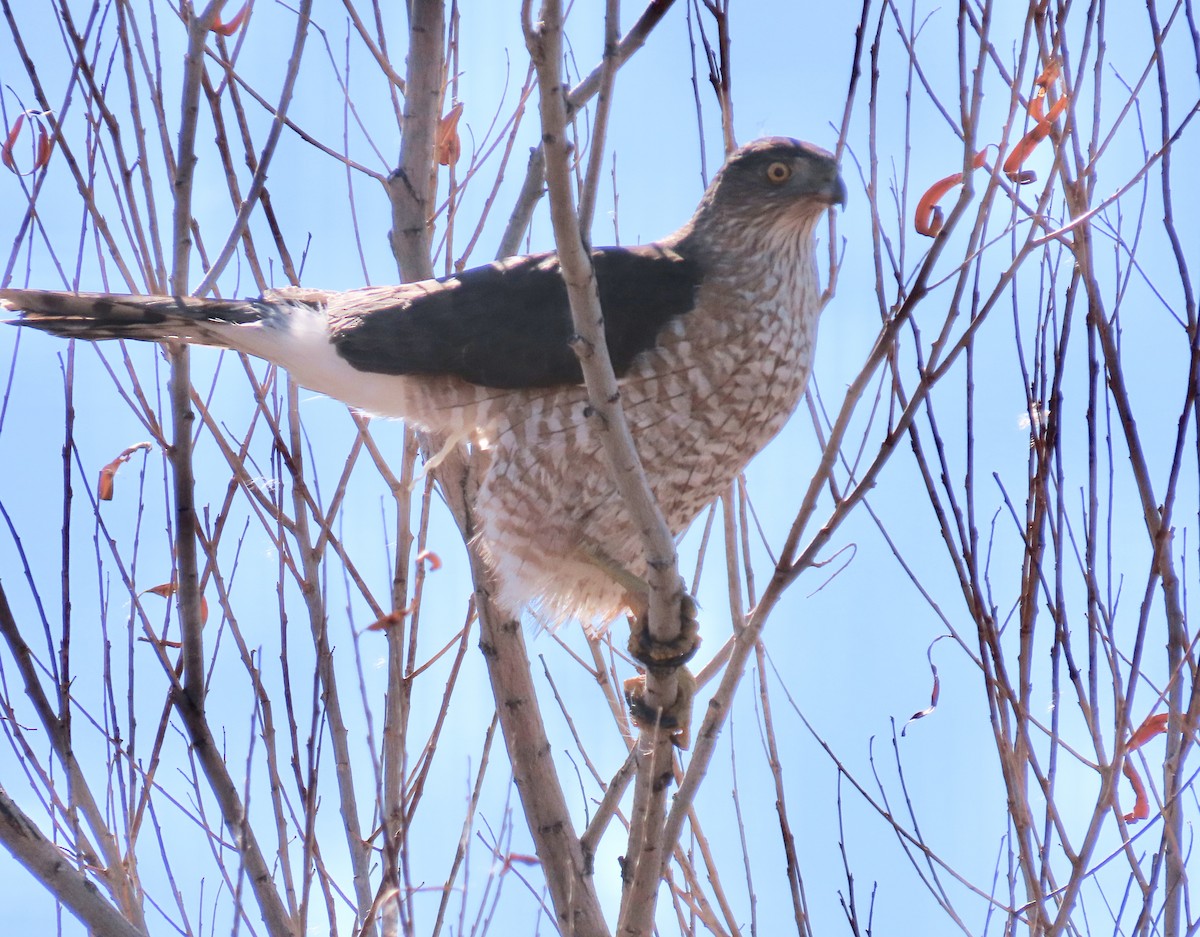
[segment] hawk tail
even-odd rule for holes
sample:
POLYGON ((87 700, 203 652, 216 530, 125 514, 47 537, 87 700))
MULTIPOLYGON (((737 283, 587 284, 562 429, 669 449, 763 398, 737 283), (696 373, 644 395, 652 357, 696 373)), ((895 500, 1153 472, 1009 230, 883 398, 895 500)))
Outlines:
POLYGON ((231 347, 229 326, 255 324, 270 315, 270 304, 247 301, 225 301, 183 297, 146 296, 98 293, 76 293, 19 289, 1 289, 0 310, 11 309, 20 312, 20 318, 9 320, 10 324, 35 328, 61 336, 91 340, 110 339, 130 339, 146 341, 176 340, 231 347))

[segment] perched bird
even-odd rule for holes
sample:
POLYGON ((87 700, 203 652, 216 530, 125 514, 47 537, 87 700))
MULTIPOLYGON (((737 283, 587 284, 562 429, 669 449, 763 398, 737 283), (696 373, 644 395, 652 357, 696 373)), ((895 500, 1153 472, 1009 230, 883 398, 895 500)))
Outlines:
MULTIPOLYGON (((83 339, 179 340, 244 351, 286 368, 298 383, 372 414, 393 417, 477 446, 489 460, 476 507, 482 545, 498 579, 500 604, 513 613, 528 607, 547 624, 571 618, 601 625, 623 611, 627 589, 609 573, 614 568, 645 576, 641 541, 612 482, 572 346, 572 320, 557 257, 550 253, 507 259, 439 280, 337 292, 289 289, 242 301, 0 289, 0 299, 24 314, 16 324, 83 339)), ((821 294, 816 267, 814 229, 828 207, 845 202, 845 188, 832 155, 808 143, 775 136, 751 142, 734 152, 707 189, 691 221, 660 241, 640 247, 593 250, 608 346, 627 417, 651 485, 672 530, 681 533, 785 424, 806 387, 812 361, 821 294)))

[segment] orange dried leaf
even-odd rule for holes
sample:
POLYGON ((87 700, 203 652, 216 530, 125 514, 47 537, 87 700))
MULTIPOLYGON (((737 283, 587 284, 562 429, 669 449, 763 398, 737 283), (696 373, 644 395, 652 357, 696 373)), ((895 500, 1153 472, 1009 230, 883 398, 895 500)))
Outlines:
POLYGON ((13 172, 17 172, 13 155, 13 149, 19 136, 25 120, 25 113, 20 113, 12 126, 0 150, 0 161, 13 172))
POLYGON ((503 864, 504 871, 508 871, 516 864, 521 864, 529 866, 536 866, 540 864, 540 860, 535 856, 512 852, 506 855, 503 864))
POLYGON ((149 442, 144 441, 133 445, 125 449, 114 459, 101 469, 98 482, 98 500, 109 501, 113 500, 115 475, 119 467, 130 459, 135 452, 141 450, 150 450, 153 445, 149 442))
POLYGON ((1126 760, 1123 765, 1123 773, 1129 780, 1135 792, 1135 804, 1132 810, 1123 816, 1126 823, 1136 823, 1149 817, 1149 802, 1144 785, 1129 755, 1152 738, 1165 732, 1169 719, 1169 713, 1150 715, 1132 735, 1127 746, 1126 760))
POLYGON ((1127 759, 1123 766, 1123 772, 1130 781, 1135 791, 1135 804, 1132 810, 1124 815, 1125 823, 1135 823, 1146 819, 1149 815, 1149 803, 1145 788, 1132 762, 1127 759))
POLYGON ((1169 719, 1169 713, 1162 713, 1147 717, 1143 724, 1132 734, 1126 751, 1134 751, 1150 739, 1165 732, 1169 719))
POLYGON ((402 609, 389 613, 385 615, 366 627, 365 631, 384 632, 403 623, 404 618, 412 612, 414 606, 412 604, 402 609))
MULTIPOLYGON (((941 231, 944 221, 943 213, 938 203, 945 194, 963 181, 962 172, 956 172, 936 182, 926 190, 919 201, 914 218, 914 227, 918 234, 929 237, 936 237, 941 231)), ((972 163, 973 168, 978 168, 984 165, 986 148, 977 153, 972 163)))
POLYGON ((456 164, 461 156, 461 141, 457 131, 458 123, 463 111, 464 105, 460 102, 455 104, 447 114, 439 120, 435 141, 435 154, 440 165, 447 166, 456 164))
POLYGON ((417 555, 416 560, 417 563, 427 562, 429 566, 429 571, 436 571, 441 568, 442 562, 437 554, 430 550, 424 550, 417 555))
POLYGON ((48 164, 54 147, 54 139, 47 131, 45 127, 41 127, 39 132, 37 156, 34 165, 34 169, 42 169, 48 164))
POLYGON ((1049 87, 1057 78, 1060 72, 1061 65, 1057 59, 1051 59, 1045 69, 1035 81, 1035 85, 1043 90, 1049 87))
MULTIPOLYGON (((177 592, 177 585, 173 582, 168 582, 156 586, 145 589, 141 594, 151 593, 164 598, 170 598, 177 592)), ((208 616, 208 608, 206 600, 202 594, 200 597, 200 618, 201 624, 206 623, 208 616)))
POLYGON ((1049 123, 1044 121, 1038 124, 1021 139, 1009 154, 1003 165, 1003 170, 1010 180, 1018 184, 1025 184, 1036 181, 1036 174, 1029 170, 1021 170, 1022 165, 1031 154, 1045 134, 1038 135, 1039 129, 1046 125, 1048 131, 1049 123))
POLYGON ((43 168, 48 164, 54 145, 54 139, 41 119, 49 112, 22 112, 17 117, 0 148, 0 162, 10 170, 19 175, 27 175, 43 168), (14 155, 14 150, 27 116, 32 116, 38 123, 38 131, 35 156, 32 168, 28 173, 22 173, 17 167, 14 155))
POLYGON ((234 34, 242 25, 247 15, 252 4, 252 0, 247 0, 240 10, 227 22, 222 22, 218 19, 213 25, 210 30, 223 36, 228 37, 234 34))
POLYGON ((112 501, 114 490, 114 482, 115 474, 118 463, 113 462, 108 464, 101 469, 99 476, 97 489, 98 493, 98 499, 104 501, 112 501))
POLYGON ((955 173, 940 180, 932 185, 919 200, 914 219, 914 227, 917 233, 929 237, 936 237, 940 232, 944 223, 943 213, 937 202, 952 188, 961 183, 963 173, 955 173))
POLYGON ((1019 185, 1036 181, 1036 174, 1030 170, 1022 170, 1022 165, 1041 141, 1049 135, 1055 121, 1065 108, 1069 99, 1065 95, 1057 100, 1044 119, 1035 124, 1033 128, 1025 134, 1009 154, 1003 165, 1003 170, 1010 180, 1019 185))
POLYGON ((1036 91, 1029 104, 1028 113, 1037 121, 1043 121, 1044 101, 1049 88, 1056 80, 1060 71, 1060 66, 1058 60, 1051 60, 1047 67, 1035 81, 1036 91))
MULTIPOLYGON (((1053 123, 1062 113, 1065 109, 1069 101, 1069 97, 1064 93, 1051 107, 1045 118, 1046 123, 1053 123)), ((1049 133, 1049 127, 1045 132, 1049 133)))

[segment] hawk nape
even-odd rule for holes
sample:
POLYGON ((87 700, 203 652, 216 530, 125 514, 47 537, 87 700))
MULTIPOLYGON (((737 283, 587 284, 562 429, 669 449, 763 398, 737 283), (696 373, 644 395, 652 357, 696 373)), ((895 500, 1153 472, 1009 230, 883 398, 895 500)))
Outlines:
MULTIPOLYGON (((449 278, 336 293, 291 289, 244 301, 2 290, 0 298, 25 314, 16 323, 71 337, 185 341, 237 349, 283 366, 302 385, 370 413, 402 418, 426 429, 474 441, 490 458, 477 502, 481 542, 498 579, 500 605, 514 613, 527 606, 551 624, 570 617, 601 624, 622 611, 627 594, 604 567, 645 575, 640 538, 614 488, 594 423, 586 417, 587 395, 573 349, 571 316, 556 254, 508 258, 449 278)), ((788 137, 754 141, 734 152, 708 188, 691 220, 673 234, 646 247, 597 249, 593 253, 609 348, 629 422, 651 485, 672 530, 681 532, 784 425, 809 379, 820 301, 813 230, 826 209, 845 200, 845 188, 831 154, 788 137)))

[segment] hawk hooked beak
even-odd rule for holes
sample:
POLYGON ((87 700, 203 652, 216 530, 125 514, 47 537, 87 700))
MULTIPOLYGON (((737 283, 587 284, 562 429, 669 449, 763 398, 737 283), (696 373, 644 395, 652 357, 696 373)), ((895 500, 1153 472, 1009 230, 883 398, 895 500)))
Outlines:
POLYGON ((837 205, 843 208, 846 206, 848 197, 847 189, 843 180, 839 174, 821 194, 827 199, 830 205, 837 205))

